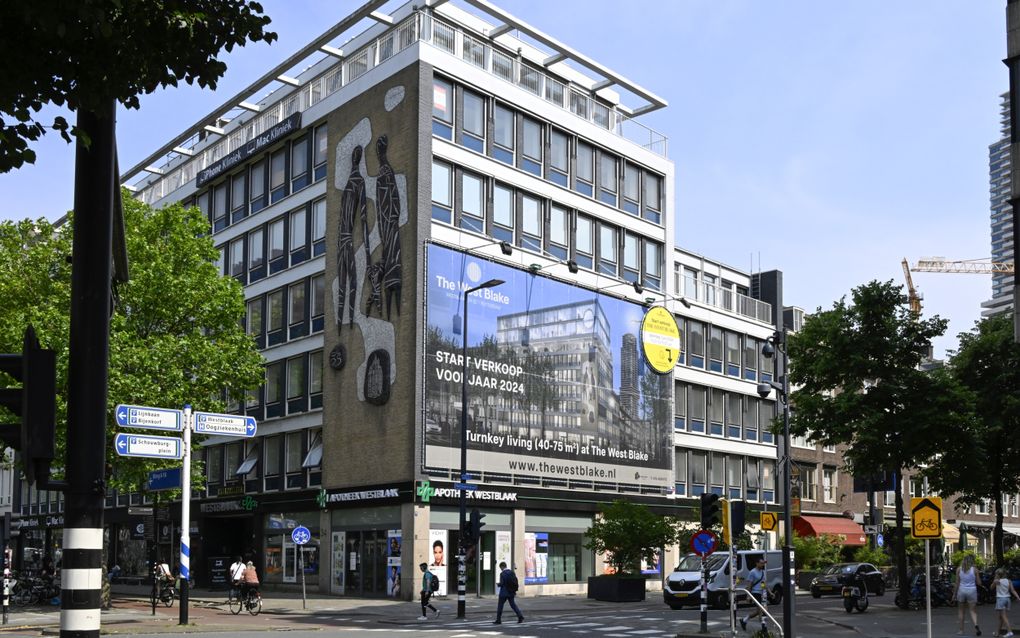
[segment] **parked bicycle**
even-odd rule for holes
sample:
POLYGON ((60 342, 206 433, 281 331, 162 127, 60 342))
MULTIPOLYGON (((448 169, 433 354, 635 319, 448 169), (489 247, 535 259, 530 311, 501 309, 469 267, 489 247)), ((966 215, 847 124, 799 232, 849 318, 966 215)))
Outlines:
POLYGON ((256 588, 249 588, 241 593, 237 598, 231 597, 228 602, 229 608, 232 614, 237 615, 244 609, 254 616, 259 614, 262 609, 262 600, 260 594, 256 588))
POLYGON ((60 596, 60 587, 48 579, 37 578, 23 579, 18 581, 11 596, 12 602, 16 605, 20 606, 33 605, 56 598, 60 596))

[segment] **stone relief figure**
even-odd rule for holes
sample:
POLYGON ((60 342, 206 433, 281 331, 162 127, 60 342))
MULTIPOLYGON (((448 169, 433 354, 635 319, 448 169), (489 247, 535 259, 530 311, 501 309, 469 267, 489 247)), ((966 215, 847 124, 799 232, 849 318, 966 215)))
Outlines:
POLYGON ((369 282, 371 293, 366 305, 365 312, 366 317, 370 317, 372 313, 372 306, 376 306, 380 316, 382 315, 382 284, 384 268, 382 263, 377 262, 372 264, 368 267, 367 278, 369 282))
POLYGON ((363 224, 366 249, 366 260, 368 259, 367 242, 367 205, 365 181, 359 170, 363 152, 361 145, 355 145, 351 154, 351 171, 342 193, 338 231, 338 266, 337 323, 338 335, 343 324, 345 306, 348 310, 350 324, 354 324, 358 285, 358 276, 355 259, 354 230, 357 216, 360 212, 363 224))
POLYGON ((391 304, 395 297, 397 312, 399 316, 402 284, 401 273, 401 255, 399 229, 401 218, 401 200, 396 177, 387 157, 388 139, 387 135, 380 135, 375 142, 380 165, 379 172, 376 178, 376 198, 377 222, 380 242, 382 246, 382 263, 384 268, 382 287, 385 298, 387 319, 391 319, 391 304))

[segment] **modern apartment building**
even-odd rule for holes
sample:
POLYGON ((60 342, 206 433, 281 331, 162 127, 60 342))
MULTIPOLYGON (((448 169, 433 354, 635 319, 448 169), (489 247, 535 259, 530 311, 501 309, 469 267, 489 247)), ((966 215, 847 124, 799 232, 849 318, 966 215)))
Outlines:
MULTIPOLYGON (((1000 112, 1001 122, 1001 138, 989 146, 990 227, 991 241, 991 261, 996 262, 1014 262, 1013 210, 1010 204, 1011 190, 1010 132, 1010 101, 1008 92, 1001 96, 1000 112)), ((992 295, 990 299, 982 303, 982 316, 990 316, 1004 311, 1013 306, 1013 275, 1006 273, 997 273, 992 275, 992 295)))

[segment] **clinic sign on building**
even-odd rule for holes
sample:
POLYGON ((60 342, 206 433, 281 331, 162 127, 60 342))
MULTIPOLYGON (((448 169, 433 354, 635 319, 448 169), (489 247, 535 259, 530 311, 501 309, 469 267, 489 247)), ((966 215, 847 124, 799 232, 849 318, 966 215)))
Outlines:
POLYGON ((427 306, 425 392, 425 466, 448 470, 459 467, 461 382, 466 368, 469 471, 486 473, 668 488, 672 483, 671 377, 652 373, 642 346, 641 330, 646 309, 638 304, 481 259, 431 243, 427 255, 427 306), (461 356, 464 291, 494 277, 506 283, 468 296, 468 350, 466 362, 461 356))

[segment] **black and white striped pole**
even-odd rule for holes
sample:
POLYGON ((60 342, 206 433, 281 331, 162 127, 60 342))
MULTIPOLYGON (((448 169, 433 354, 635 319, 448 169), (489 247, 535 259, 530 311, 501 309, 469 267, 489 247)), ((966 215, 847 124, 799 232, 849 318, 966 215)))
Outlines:
POLYGON ((179 625, 188 625, 189 599, 190 562, 190 503, 191 491, 190 480, 192 417, 192 410, 191 405, 185 405, 183 412, 183 457, 181 475, 181 484, 182 490, 180 556, 179 566, 180 590, 179 625))

